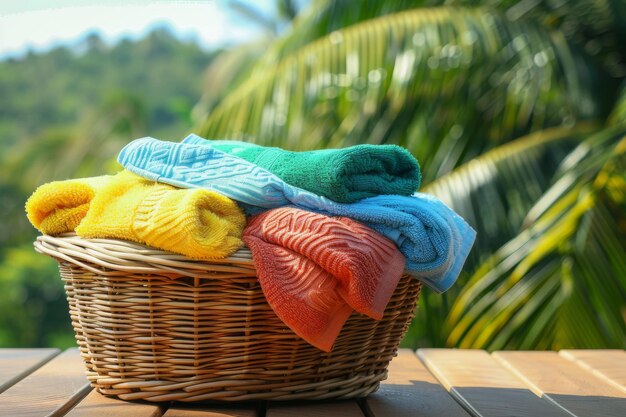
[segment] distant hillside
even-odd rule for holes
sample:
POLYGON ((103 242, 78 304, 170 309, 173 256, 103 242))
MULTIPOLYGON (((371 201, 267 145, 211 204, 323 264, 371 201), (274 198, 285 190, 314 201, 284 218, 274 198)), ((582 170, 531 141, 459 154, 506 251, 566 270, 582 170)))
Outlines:
POLYGON ((200 98, 203 72, 215 55, 202 50, 194 43, 180 41, 165 29, 160 29, 137 41, 124 40, 112 47, 108 46, 95 34, 87 38, 79 52, 60 47, 43 54, 29 54, 23 58, 0 61, 0 190, 0 208, 5 220, 0 228, 0 260, 3 248, 19 242, 29 242, 35 231, 24 221, 23 202, 38 184, 52 180, 103 174, 117 169, 112 161, 120 147, 133 138, 148 135, 177 141, 191 129, 190 110, 200 98))
POLYGON ((215 54, 202 51, 196 44, 179 41, 167 31, 159 30, 138 41, 125 41, 108 48, 96 34, 88 38, 79 52, 59 48, 43 54, 30 54, 21 59, 0 61, 0 213, 2 217, 0 224, 0 346, 51 346, 68 347, 74 345, 63 288, 55 262, 33 251, 32 242, 37 233, 27 222, 23 203, 39 184, 54 180, 99 175, 120 170, 114 159, 120 148, 133 138, 149 135, 165 139, 178 140, 191 129, 190 110, 199 99, 204 70, 215 54))
POLYGON ((139 102, 145 131, 152 133, 175 132, 188 128, 188 110, 200 97, 201 74, 214 55, 201 50, 195 43, 181 42, 165 29, 159 29, 140 41, 125 40, 112 47, 107 47, 97 35, 90 36, 85 42, 82 53, 78 54, 66 48, 58 48, 44 54, 30 54, 20 60, 0 61, 0 140, 14 142, 26 136, 32 136, 52 126, 77 123, 84 114, 90 111, 102 111, 125 96, 139 102))

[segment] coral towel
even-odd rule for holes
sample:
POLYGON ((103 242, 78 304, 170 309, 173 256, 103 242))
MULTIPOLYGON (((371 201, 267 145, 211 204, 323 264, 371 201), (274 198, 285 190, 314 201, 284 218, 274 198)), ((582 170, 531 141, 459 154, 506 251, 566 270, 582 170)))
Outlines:
POLYGON ((244 232, 244 240, 252 252, 259 280, 268 302, 282 321, 307 342, 325 351, 330 350, 343 325, 353 309, 375 319, 381 319, 387 304, 403 273, 405 260, 393 242, 360 223, 345 217, 331 217, 295 208, 286 207, 268 211, 252 218, 244 232))

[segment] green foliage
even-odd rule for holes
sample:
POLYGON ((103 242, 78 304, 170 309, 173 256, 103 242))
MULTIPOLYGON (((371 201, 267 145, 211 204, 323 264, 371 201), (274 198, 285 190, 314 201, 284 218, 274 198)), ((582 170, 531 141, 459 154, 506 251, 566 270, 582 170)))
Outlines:
POLYGON ((19 139, 35 136, 43 129, 53 125, 76 124, 87 113, 94 111, 107 112, 107 103, 121 95, 140 99, 148 117, 145 128, 151 132, 166 134, 188 127, 184 120, 180 120, 173 106, 177 101, 184 101, 190 108, 198 99, 202 72, 213 56, 203 52, 194 43, 182 43, 165 30, 157 30, 138 42, 124 40, 112 48, 104 47, 95 34, 85 42, 86 51, 78 55, 65 48, 58 48, 44 54, 29 54, 26 58, 17 60, 13 59, 0 63, 0 94, 3 98, 0 113, 3 129, 0 133, 6 145, 14 145, 19 139))
POLYGON ((355 7, 354 0, 313 0, 312 5, 297 16, 289 33, 273 42, 262 58, 255 67, 261 72, 270 65, 275 65, 283 58, 297 51, 304 46, 318 39, 326 36, 333 31, 345 28, 354 24, 387 14, 413 8, 424 4, 425 0, 402 0, 390 1, 368 0, 359 0, 359 7, 355 7))
POLYGON ((611 113, 608 119, 608 123, 611 125, 626 125, 626 84, 624 84, 621 89, 620 95, 617 100, 611 113))
POLYGON ((252 69, 255 64, 262 55, 262 51, 270 44, 270 39, 263 39, 254 43, 245 45, 229 50, 225 50, 218 54, 206 70, 204 76, 204 84, 202 95, 199 101, 193 109, 192 115, 195 124, 198 124, 205 120, 211 112, 233 89, 236 86, 249 76, 252 69))
POLYGON ((8 249, 0 266, 0 347, 31 346, 50 346, 69 347, 73 345, 72 331, 68 316, 68 307, 56 263, 51 259, 34 252, 31 245, 8 249))
POLYGON ((178 139, 191 129, 191 109, 200 97, 203 71, 215 54, 203 52, 197 45, 179 41, 166 31, 159 30, 138 41, 123 41, 113 47, 106 47, 95 34, 86 40, 82 52, 73 52, 65 48, 58 48, 43 54, 29 54, 23 59, 0 62, 0 189, 0 208, 3 218, 0 228, 0 346, 70 346, 73 341, 62 284, 54 262, 46 257, 35 253, 31 245, 37 233, 25 219, 24 202, 39 184, 53 180, 98 175, 120 169, 112 162, 122 146, 134 138, 150 134, 161 138, 178 139))
POLYGON ((284 146, 291 149, 345 146, 361 143, 396 143, 407 147, 421 161, 425 181, 431 180, 488 149, 522 134, 549 126, 570 125, 575 121, 605 116, 604 96, 598 93, 607 78, 582 55, 571 49, 561 36, 529 23, 510 23, 490 11, 437 8, 415 10, 382 17, 343 29, 304 47, 283 60, 276 67, 250 78, 233 91, 213 110, 200 130, 200 134, 209 137, 246 137, 260 144, 284 146))
POLYGON ((456 299, 448 317, 449 335, 447 344, 469 347, 540 349, 623 347, 626 343, 626 325, 622 316, 626 298, 626 176, 626 131, 611 129, 589 137, 570 155, 577 160, 566 161, 557 181, 545 195, 529 213, 526 221, 527 227, 499 249, 476 270, 456 299))
MULTIPOLYGON (((478 233, 476 245, 456 286, 441 296, 425 290, 404 346, 454 346, 499 349, 505 348, 626 347, 626 127, 626 2, 619 0, 432 0, 362 1, 357 8, 352 0, 313 0, 283 35, 209 55, 161 30, 138 42, 125 41, 110 49, 96 36, 89 37, 81 54, 61 48, 20 60, 0 62, 0 164, 0 206, 5 220, 0 228, 0 346, 72 344, 62 286, 53 262, 33 252, 30 243, 36 234, 23 218, 23 202, 39 182, 104 173, 122 144, 144 134, 177 141, 198 120, 199 134, 209 137, 243 137, 262 144, 298 149, 348 146, 357 143, 396 143, 406 146, 422 162, 425 190, 438 196, 468 220, 478 233)), ((295 2, 283 0, 277 5, 282 17, 266 20, 273 34, 279 22, 293 19, 295 2)))
POLYGON ((626 15, 624 2, 588 0, 570 2, 507 0, 447 0, 445 5, 484 7, 479 9, 457 8, 423 8, 444 3, 436 0, 381 2, 364 1, 363 8, 343 0, 318 0, 294 21, 293 29, 273 43, 261 59, 214 108, 199 129, 207 137, 242 137, 262 144, 297 149, 346 146, 358 143, 396 143, 409 147, 424 168, 425 190, 440 197, 467 219, 478 232, 476 245, 456 286, 442 296, 425 290, 404 346, 457 346, 496 349, 507 348, 626 347, 626 272, 626 222, 623 124, 626 92, 615 104, 617 87, 625 76, 626 15))
POLYGON ((283 57, 313 40, 326 35, 332 31, 372 18, 413 8, 439 6, 482 7, 498 11, 510 21, 531 21, 540 23, 546 28, 560 32, 569 40, 597 59, 613 77, 620 78, 626 76, 626 44, 622 41, 626 35, 626 3, 622 0, 587 0, 565 1, 542 0, 402 0, 383 2, 372 0, 361 0, 362 7, 354 8, 352 0, 319 0, 300 18, 292 36, 288 36, 281 42, 277 42, 267 55, 274 58, 283 57))
MULTIPOLYGON (((426 186, 422 191, 435 194, 466 219, 478 232, 475 244, 464 267, 464 271, 472 271, 488 258, 494 250, 515 237, 523 226, 528 211, 550 186, 561 160, 579 144, 583 136, 594 127, 590 125, 577 125, 574 129, 554 128, 537 132, 491 150, 426 186), (522 178, 525 186, 518 186, 522 178)), ((408 347, 427 346, 443 346, 447 340, 446 320, 450 307, 463 289, 469 273, 464 272, 456 285, 442 295, 423 290, 417 318, 411 328, 412 335, 406 342, 408 347)))
POLYGON ((400 0, 393 1, 359 0, 359 7, 354 7, 354 0, 314 0, 311 7, 298 16, 291 32, 273 43, 257 67, 261 70, 269 65, 275 64, 304 46, 335 31, 369 19, 410 9, 443 5, 451 6, 475 7, 480 6, 501 12, 508 20, 539 22, 548 29, 557 30, 569 40, 596 58, 613 77, 620 78, 626 76, 626 43, 622 42, 626 34, 626 3, 622 0, 577 0, 573 1, 537 0, 400 0))
POLYGON ((437 196, 461 215, 479 232, 469 259, 466 263, 465 269, 471 271, 492 254, 493 250, 515 237, 524 226, 529 211, 551 186, 560 164, 581 142, 590 133, 598 127, 594 124, 586 123, 570 128, 561 127, 541 130, 485 152, 447 175, 441 177, 424 187, 423 191, 437 196), (523 181, 524 186, 518 186, 523 181))
POLYGON ((300 6, 296 0, 274 0, 275 9, 273 15, 268 15, 262 12, 251 4, 238 0, 229 0, 227 4, 230 8, 248 21, 261 27, 270 37, 274 38, 278 36, 284 26, 290 24, 297 14, 300 6))

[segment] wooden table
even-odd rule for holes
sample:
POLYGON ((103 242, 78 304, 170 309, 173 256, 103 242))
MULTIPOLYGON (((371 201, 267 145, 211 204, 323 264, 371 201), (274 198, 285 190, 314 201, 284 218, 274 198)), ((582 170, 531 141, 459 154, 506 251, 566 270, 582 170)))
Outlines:
POLYGON ((60 352, 54 349, 0 349, 0 417, 32 416, 113 417, 206 417, 230 416, 245 417, 311 416, 322 417, 341 416, 392 417, 415 416, 528 416, 533 417, 570 416, 626 416, 626 350, 563 350, 559 352, 536 352, 504 351, 491 354, 480 350, 422 349, 416 353, 403 349, 390 365, 389 378, 382 383, 379 391, 363 400, 308 403, 253 403, 224 406, 172 404, 131 403, 105 397, 92 390, 86 382, 82 362, 76 349, 60 352))

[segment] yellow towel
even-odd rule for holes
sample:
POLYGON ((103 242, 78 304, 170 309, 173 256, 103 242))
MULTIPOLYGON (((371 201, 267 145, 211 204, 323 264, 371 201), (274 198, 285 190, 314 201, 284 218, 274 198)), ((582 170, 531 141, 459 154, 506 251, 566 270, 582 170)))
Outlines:
POLYGON ((88 212, 90 202, 96 193, 100 189, 111 180, 112 176, 100 176, 80 179, 52 182, 39 186, 26 202, 27 217, 34 227, 45 234, 54 235, 73 231, 88 212))
POLYGON ((195 259, 219 259, 230 255, 242 246, 242 235, 246 220, 242 211, 233 200, 214 192, 204 189, 178 189, 169 185, 156 183, 133 174, 127 171, 121 171, 97 192, 84 219, 75 230, 79 236, 86 238, 114 238, 134 241, 185 255, 195 259))

